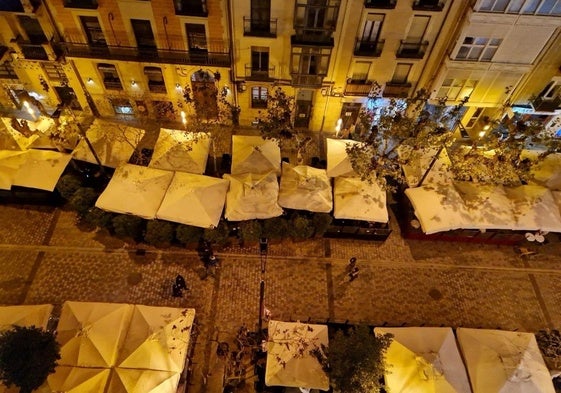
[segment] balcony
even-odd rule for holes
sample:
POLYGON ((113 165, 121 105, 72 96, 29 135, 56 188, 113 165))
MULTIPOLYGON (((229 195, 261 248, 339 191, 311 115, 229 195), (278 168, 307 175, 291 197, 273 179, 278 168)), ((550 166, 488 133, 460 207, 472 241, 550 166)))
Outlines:
POLYGON ((270 19, 269 21, 252 19, 251 18, 243 17, 244 25, 244 36, 265 37, 270 37, 275 38, 277 35, 277 19, 270 19))
POLYGON ((411 87, 411 83, 401 83, 387 82, 384 89, 383 94, 384 97, 403 98, 408 97, 409 91, 411 87))
POLYGON ((64 52, 64 55, 68 57, 107 59, 126 61, 189 65, 228 67, 231 65, 230 56, 228 50, 224 47, 224 52, 189 52, 177 49, 171 50, 163 50, 157 49, 148 51, 140 49, 136 47, 112 46, 108 46, 102 47, 85 44, 64 42, 60 44, 64 52))
POLYGON ((259 108, 266 109, 268 106, 267 99, 252 98, 251 103, 251 107, 254 108, 259 108))
POLYGON ((96 9, 98 8, 98 4, 97 0, 64 0, 64 7, 67 8, 88 9, 96 9))
POLYGON ((159 93, 166 94, 167 92, 167 90, 164 82, 160 82, 150 81, 148 83, 149 91, 155 93, 159 93))
POLYGON ((208 17, 208 12, 206 0, 174 0, 175 11, 176 15, 188 16, 203 17, 208 17))
POLYGON ((372 90, 373 84, 371 81, 361 80, 354 80, 350 79, 345 87, 344 94, 346 96, 369 96, 372 90))
POLYGON ((13 68, 9 63, 5 63, 7 64, 0 64, 0 79, 11 79, 16 80, 19 78, 18 77, 13 68))
POLYGON ((270 67, 267 69, 253 69, 250 64, 245 64, 245 80, 270 82, 274 81, 274 77, 275 67, 270 67))
POLYGON ((107 78, 103 80, 103 82, 105 89, 110 90, 122 90, 123 88, 120 79, 116 78, 107 78))
POLYGON ((558 109, 561 104, 561 96, 557 96, 550 99, 545 99, 542 97, 537 97, 532 100, 531 103, 535 111, 542 112, 554 112, 558 109))
POLYGON ((292 85, 298 87, 321 88, 324 76, 322 75, 297 74, 292 74, 292 85))
POLYGON ((391 9, 395 8, 396 4, 396 0, 365 0, 364 4, 365 8, 370 8, 387 9, 391 9))
POLYGON ((401 58, 406 58, 419 59, 423 58, 425 53, 428 46, 428 41, 419 42, 413 43, 405 40, 401 40, 401 43, 396 55, 396 57, 401 58))
POLYGON ((443 1, 435 0, 415 0, 412 7, 413 10, 426 11, 442 11, 444 7, 444 3, 443 1))
POLYGON ((291 44, 299 46, 300 45, 309 46, 334 47, 334 40, 331 35, 331 32, 327 32, 324 30, 304 30, 306 31, 301 31, 296 34, 291 36, 291 44))
POLYGON ((0 12, 4 11, 7 12, 21 12, 19 13, 28 12, 35 12, 41 4, 41 0, 0 0, 0 12))
POLYGON ((355 45, 354 54, 355 56, 376 57, 380 57, 385 41, 383 40, 378 40, 377 42, 367 41, 357 39, 355 45))

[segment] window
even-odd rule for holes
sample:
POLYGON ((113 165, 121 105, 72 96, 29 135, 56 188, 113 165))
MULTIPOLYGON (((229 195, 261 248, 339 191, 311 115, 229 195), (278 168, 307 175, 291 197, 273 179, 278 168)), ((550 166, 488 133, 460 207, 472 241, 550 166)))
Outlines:
POLYGON ((24 15, 18 15, 17 17, 21 27, 25 32, 29 41, 34 44, 42 44, 48 41, 38 20, 24 15))
POLYGON ((364 83, 367 81, 370 68, 371 64, 370 62, 356 62, 353 68, 352 78, 351 79, 351 83, 364 83))
POLYGON ((0 64, 0 79, 18 79, 17 75, 11 62, 6 61, 2 64, 0 64))
POLYGON ((271 4, 270 0, 251 0, 251 31, 262 31, 269 32, 270 28, 270 12, 271 4))
POLYGON ((464 38, 463 42, 456 56, 456 60, 490 61, 491 61, 502 41, 502 39, 498 38, 470 37, 469 36, 464 38))
POLYGON ((482 0, 478 10, 482 11, 515 13, 547 15, 561 15, 561 0, 482 0))
POLYGON ((102 76, 103 83, 106 89, 111 89, 122 90, 122 85, 118 74, 115 65, 111 64, 100 63, 98 66, 98 70, 102 76))
POLYGON ((384 19, 384 14, 368 14, 365 23, 361 38, 361 42, 373 42, 373 43, 377 42, 382 26, 384 19))
POLYGON ((292 60, 292 72, 297 74, 314 75, 326 75, 331 52, 330 48, 297 47, 293 47, 292 60))
POLYGON ((269 48, 263 47, 251 47, 251 60, 252 72, 268 72, 269 64, 269 48))
POLYGON ((110 100, 112 106, 116 114, 123 114, 127 115, 134 114, 134 111, 132 106, 129 100, 128 99, 120 98, 116 98, 110 100))
POLYGON ((445 98, 445 97, 449 100, 461 100, 465 98, 470 96, 477 84, 477 80, 469 79, 449 78, 444 80, 438 92, 437 97, 441 98, 445 98))
POLYGON ((102 30, 101 26, 97 17, 93 16, 80 16, 80 20, 85 33, 89 44, 95 46, 108 46, 102 30))
POLYGON ((205 52, 208 50, 207 45, 206 33, 206 29, 204 24, 198 24, 186 23, 185 25, 188 43, 189 51, 194 52, 205 52))
POLYGON ((391 83, 398 84, 406 84, 410 70, 411 70, 412 66, 411 64, 399 63, 398 63, 395 68, 393 77, 392 78, 391 83))
POLYGON ((465 128, 469 129, 473 128, 479 119, 483 112, 483 108, 478 107, 471 116, 468 121, 465 127, 465 128))
POLYGON ((540 92, 539 97, 546 100, 551 100, 556 98, 560 96, 561 90, 561 82, 559 81, 552 81, 540 92))
POLYGON ((158 67, 145 67, 144 72, 148 80, 148 84, 150 92, 161 93, 165 93, 167 92, 165 84, 163 75, 161 69, 158 67))
POLYGON ((263 87, 252 87, 251 93, 251 104, 252 108, 267 108, 267 102, 268 92, 267 88, 263 87))
POLYGON ((66 76, 63 70, 61 65, 57 63, 46 63, 46 62, 42 64, 45 73, 51 82, 57 81, 61 81, 66 79, 66 76))
POLYGON ((136 41, 137 45, 139 49, 147 49, 151 50, 156 48, 156 44, 150 21, 149 20, 131 19, 131 23, 136 41))
POLYGON ((334 29, 335 27, 340 1, 338 0, 298 0, 296 5, 295 16, 295 27, 299 28, 320 29, 334 29))
POLYGON ((430 16, 426 16, 414 15, 413 19, 406 38, 406 42, 411 43, 418 43, 422 42, 430 20, 430 16))

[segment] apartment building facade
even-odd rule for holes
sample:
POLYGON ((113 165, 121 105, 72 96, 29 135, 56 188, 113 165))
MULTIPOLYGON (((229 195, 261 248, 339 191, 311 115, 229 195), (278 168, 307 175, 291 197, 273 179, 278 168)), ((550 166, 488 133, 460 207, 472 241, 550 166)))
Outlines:
MULTIPOLYGON (((240 125, 250 127, 266 108, 269 95, 279 86, 296 98, 295 126, 329 135, 351 129, 361 108, 383 106, 388 99, 411 96, 421 89, 429 90, 433 99, 453 105, 466 96, 470 97, 464 123, 470 132, 481 120, 506 105, 526 103, 541 95, 550 106, 556 104, 559 60, 554 48, 561 22, 559 1, 537 0, 293 0, 7 0, 0 3, 0 109, 20 108, 25 100, 30 100, 45 113, 52 113, 59 104, 100 116, 131 116, 181 120, 181 112, 188 109, 185 99, 205 108, 215 107, 218 94, 224 93, 228 101, 240 108, 240 125), (552 81, 551 92, 542 92, 552 81)), ((530 105, 532 111, 543 111, 543 102, 539 108, 530 105)))
MULTIPOLYGON (((469 97, 463 123, 470 138, 477 138, 480 132, 484 132, 489 121, 509 113, 517 105, 527 106, 527 114, 541 114, 543 108, 530 103, 533 96, 538 96, 557 72, 561 64, 558 50, 561 19, 561 1, 527 0, 478 0, 462 20, 461 26, 447 53, 431 88, 434 99, 444 100, 450 105, 456 104, 465 97, 469 97)), ((547 98, 550 104, 555 93, 549 92, 547 98)))

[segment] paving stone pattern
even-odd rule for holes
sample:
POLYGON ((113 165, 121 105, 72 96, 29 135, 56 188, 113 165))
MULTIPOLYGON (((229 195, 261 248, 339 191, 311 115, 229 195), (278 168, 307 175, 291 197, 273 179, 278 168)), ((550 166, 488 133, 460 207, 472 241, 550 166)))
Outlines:
MULTIPOLYGON (((220 265, 215 274, 207 277, 195 251, 177 247, 159 249, 142 244, 129 243, 79 225, 73 212, 57 208, 0 206, 0 303, 8 305, 50 303, 59 307, 66 300, 138 303, 150 305, 196 308, 197 334, 192 360, 191 392, 220 392, 225 364, 215 355, 219 341, 231 341, 242 324, 254 330, 257 326, 259 313, 259 286, 262 279, 265 283, 264 305, 272 312, 272 318, 320 322, 330 321, 395 326, 437 326, 497 328, 527 331, 561 327, 561 317, 558 312, 561 306, 561 246, 557 241, 544 245, 524 244, 537 252, 534 256, 520 257, 511 246, 485 245, 403 240, 393 219, 393 233, 384 243, 334 239, 313 239, 309 241, 270 243, 265 271, 262 275, 258 244, 243 248, 233 245, 219 252, 220 265), (185 277, 189 288, 181 299, 171 297, 171 282, 178 273, 185 277), (357 256, 358 278, 350 283, 347 267, 350 256, 357 256), (145 253, 136 253, 140 247, 145 253)), ((246 391, 252 391, 248 382, 246 391)))

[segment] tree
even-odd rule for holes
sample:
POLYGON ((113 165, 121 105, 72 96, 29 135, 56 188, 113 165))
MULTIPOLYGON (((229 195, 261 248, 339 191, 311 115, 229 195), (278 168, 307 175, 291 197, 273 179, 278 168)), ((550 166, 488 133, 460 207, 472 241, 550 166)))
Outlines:
POLYGON ((364 325, 360 325, 351 328, 346 332, 342 330, 338 330, 330 341, 328 357, 331 368, 330 376, 333 387, 344 393, 371 393, 380 392, 383 387, 383 377, 385 369, 385 354, 392 341, 392 334, 387 334, 375 336, 369 327, 364 325))
POLYGON ((287 94, 281 87, 277 87, 267 98, 267 109, 264 113, 260 111, 257 119, 257 127, 262 137, 266 139, 275 139, 282 149, 296 149, 298 158, 302 158, 302 154, 311 142, 311 137, 304 135, 302 131, 294 127, 293 121, 293 117, 295 106, 295 98, 287 94))
POLYGON ((53 334, 35 327, 25 327, 16 326, 11 330, 5 331, 0 336, 0 378, 6 386, 10 387, 12 385, 19 387, 21 393, 29 393, 41 386, 50 374, 54 372, 57 365, 57 360, 60 359, 60 347, 53 334))
MULTIPOLYGON (((198 92, 202 89, 212 89, 210 97, 216 100, 217 104, 216 108, 207 108, 201 105, 192 97, 193 93, 187 85, 184 89, 184 101, 179 104, 183 111, 185 118, 184 123, 194 135, 201 134, 207 135, 210 139, 213 159, 214 171, 218 170, 216 161, 217 151, 227 151, 228 147, 218 145, 222 142, 231 140, 232 129, 239 125, 239 121, 240 107, 229 101, 229 90, 224 86, 219 92, 217 88, 213 89, 208 85, 198 86, 198 92)), ((195 137, 190 143, 194 143, 199 140, 195 137)))
MULTIPOLYGON (((363 109, 359 117, 361 132, 354 134, 359 143, 347 145, 347 152, 354 170, 363 180, 376 181, 384 188, 392 190, 398 185, 405 183, 402 167, 430 153, 434 158, 425 173, 429 171, 442 150, 446 151, 451 161, 450 169, 456 180, 467 180, 507 185, 519 184, 529 180, 531 167, 551 153, 560 151, 561 142, 546 132, 543 124, 528 117, 516 114, 510 118, 501 111, 497 112, 498 120, 486 119, 489 130, 482 136, 473 140, 471 145, 462 144, 456 138, 456 132, 465 109, 468 97, 455 106, 449 108, 443 100, 434 105, 428 105, 428 93, 421 89, 414 97, 399 101, 392 99, 387 106, 377 111, 363 109), (539 146, 542 151, 532 160, 525 158, 522 152, 532 146, 539 146)), ((409 186, 420 186, 425 176, 418 184, 409 186)))

